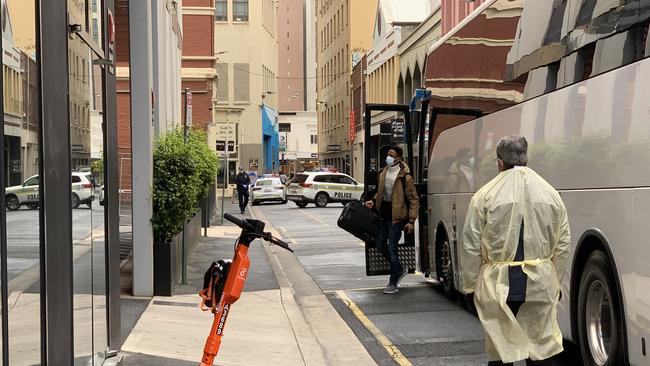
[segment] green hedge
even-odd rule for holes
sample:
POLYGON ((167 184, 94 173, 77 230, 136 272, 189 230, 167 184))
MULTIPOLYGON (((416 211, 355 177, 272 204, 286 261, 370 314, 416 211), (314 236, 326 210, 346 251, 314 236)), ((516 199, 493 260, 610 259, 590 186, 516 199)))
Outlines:
POLYGON ((156 242, 169 242, 182 230, 186 220, 197 212, 197 204, 200 199, 206 197, 210 187, 214 185, 219 164, 218 155, 207 146, 207 136, 205 132, 194 130, 190 132, 186 143, 182 130, 176 130, 161 137, 157 142, 153 157, 153 214, 152 223, 156 242))

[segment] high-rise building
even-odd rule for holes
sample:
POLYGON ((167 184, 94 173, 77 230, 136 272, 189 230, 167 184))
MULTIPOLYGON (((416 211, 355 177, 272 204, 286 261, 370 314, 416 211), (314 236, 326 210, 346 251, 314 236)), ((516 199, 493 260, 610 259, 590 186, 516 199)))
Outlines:
POLYGON ((319 159, 321 165, 332 166, 341 171, 350 173, 350 158, 351 154, 349 130, 350 100, 350 79, 353 65, 373 46, 373 33, 374 17, 377 7, 377 0, 356 1, 340 0, 316 0, 317 78, 318 129, 319 159))
POLYGON ((306 106, 306 68, 305 61, 306 49, 305 45, 306 37, 306 17, 305 0, 279 0, 278 5, 278 107, 280 111, 304 111, 306 106))
POLYGON ((218 80, 212 129, 209 133, 211 137, 211 145, 223 150, 227 139, 229 146, 229 181, 232 185, 238 165, 265 173, 279 170, 279 135, 277 118, 278 98, 286 95, 280 94, 277 87, 278 64, 277 2, 273 0, 215 0, 215 47, 217 79, 218 80))
POLYGON ((279 130, 279 157, 281 168, 287 174, 305 169, 310 169, 317 165, 317 141, 315 100, 316 96, 316 86, 315 82, 316 64, 314 1, 301 0, 278 0, 278 98, 279 114, 278 118, 279 130))

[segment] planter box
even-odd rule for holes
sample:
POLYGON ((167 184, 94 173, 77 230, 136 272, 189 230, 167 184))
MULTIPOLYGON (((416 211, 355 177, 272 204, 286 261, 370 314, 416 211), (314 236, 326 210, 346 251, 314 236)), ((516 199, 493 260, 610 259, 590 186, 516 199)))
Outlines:
POLYGON ((186 235, 186 242, 187 258, 189 258, 200 239, 201 219, 201 212, 199 212, 186 223, 184 230, 179 233, 169 242, 160 242, 154 243, 154 296, 172 296, 174 287, 181 282, 182 278, 183 250, 183 235, 186 235))

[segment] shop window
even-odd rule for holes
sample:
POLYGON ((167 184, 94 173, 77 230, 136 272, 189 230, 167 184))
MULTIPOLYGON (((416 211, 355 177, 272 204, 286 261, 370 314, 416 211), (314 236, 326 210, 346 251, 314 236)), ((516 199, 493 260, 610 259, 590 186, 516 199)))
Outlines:
POLYGON ((291 132, 291 123, 279 123, 279 132, 291 132))

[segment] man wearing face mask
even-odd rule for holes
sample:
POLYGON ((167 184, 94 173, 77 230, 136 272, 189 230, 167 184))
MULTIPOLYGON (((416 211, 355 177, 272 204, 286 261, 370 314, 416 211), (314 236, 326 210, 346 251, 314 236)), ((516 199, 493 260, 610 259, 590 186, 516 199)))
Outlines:
POLYGON ((376 247, 390 264, 390 277, 388 285, 383 292, 387 294, 393 294, 398 292, 398 284, 409 271, 399 263, 398 248, 398 243, 403 230, 411 234, 414 229, 414 224, 417 218, 419 210, 419 202, 413 179, 408 166, 402 160, 403 151, 400 147, 394 146, 387 152, 386 165, 379 173, 377 192, 372 200, 365 203, 368 208, 374 208, 380 215, 384 224, 377 238, 376 247))

